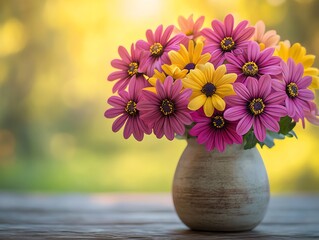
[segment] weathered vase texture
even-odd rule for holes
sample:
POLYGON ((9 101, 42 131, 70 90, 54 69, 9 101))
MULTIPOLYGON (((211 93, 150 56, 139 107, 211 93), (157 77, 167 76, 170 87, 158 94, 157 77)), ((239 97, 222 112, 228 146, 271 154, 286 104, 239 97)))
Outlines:
POLYGON ((269 184, 266 170, 264 166, 263 161, 257 149, 244 150, 242 145, 231 145, 226 148, 225 152, 221 153, 216 150, 208 152, 203 145, 198 144, 195 139, 189 139, 188 144, 183 153, 180 159, 175 173, 173 185, 173 199, 176 211, 183 223, 193 230, 216 231, 244 231, 251 230, 261 222, 266 212, 269 200, 269 184))

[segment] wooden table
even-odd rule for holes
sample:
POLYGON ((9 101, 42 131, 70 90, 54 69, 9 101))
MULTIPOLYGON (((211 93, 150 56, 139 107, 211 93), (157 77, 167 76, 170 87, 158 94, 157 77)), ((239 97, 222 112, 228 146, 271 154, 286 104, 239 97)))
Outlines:
POLYGON ((175 213, 170 194, 65 194, 61 195, 0 193, 0 239, 195 239, 250 239, 254 238, 267 239, 319 239, 319 195, 307 196, 300 195, 282 196, 272 196, 267 214, 263 222, 251 232, 225 233, 195 232, 187 229, 180 221, 175 213))

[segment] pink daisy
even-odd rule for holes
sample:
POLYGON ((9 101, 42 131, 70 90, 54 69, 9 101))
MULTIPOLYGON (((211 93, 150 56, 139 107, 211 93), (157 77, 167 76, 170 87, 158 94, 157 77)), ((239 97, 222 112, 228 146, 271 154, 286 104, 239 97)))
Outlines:
POLYGON ((136 85, 139 90, 147 86, 149 86, 148 81, 144 78, 143 73, 138 70, 140 64, 142 51, 134 47, 134 44, 131 45, 131 56, 128 52, 123 46, 118 47, 118 52, 121 58, 122 59, 116 59, 112 60, 111 65, 116 68, 120 70, 112 73, 108 76, 108 80, 111 81, 118 80, 116 84, 113 87, 113 92, 125 90, 131 81, 136 85))
POLYGON ((198 111, 191 113, 192 118, 196 125, 190 130, 189 134, 197 137, 197 142, 200 144, 205 144, 207 150, 210 151, 217 147, 218 152, 223 152, 225 149, 227 144, 241 144, 243 140, 241 136, 237 134, 236 130, 237 122, 232 122, 225 119, 222 112, 216 110, 212 116, 213 117, 207 117, 204 113, 202 109, 198 110, 198 111))
POLYGON ((155 91, 144 90, 142 91, 143 99, 136 105, 141 114, 141 118, 152 128, 157 138, 161 138, 165 135, 167 139, 172 140, 174 139, 174 134, 183 135, 185 131, 185 125, 190 125, 192 122, 190 111, 187 107, 191 93, 192 93, 191 89, 182 90, 182 84, 181 80, 174 81, 172 77, 168 76, 163 83, 157 79, 155 91))
POLYGON ((250 77, 247 80, 247 85, 240 83, 234 83, 234 89, 237 95, 226 97, 226 101, 231 107, 225 111, 224 116, 229 121, 239 121, 236 130, 239 135, 245 135, 253 126, 253 131, 258 141, 263 142, 266 137, 266 129, 275 132, 279 132, 280 129, 279 124, 280 117, 286 116, 287 112, 283 104, 285 97, 281 92, 272 92, 272 80, 269 75, 263 75, 259 81, 254 78, 250 77))
POLYGON ((223 24, 221 21, 215 20, 211 22, 212 29, 206 28, 202 30, 202 34, 206 39, 206 46, 204 51, 210 53, 212 57, 212 63, 215 65, 219 65, 223 63, 225 59, 225 53, 230 52, 239 51, 245 48, 248 41, 253 35, 255 30, 254 27, 247 27, 249 21, 243 21, 238 24, 234 29, 234 16, 230 14, 225 17, 223 24))
POLYGON ((125 139, 129 138, 133 134, 134 138, 139 141, 143 141, 144 133, 149 134, 153 131, 140 119, 140 114, 136 106, 140 100, 140 91, 132 81, 129 85, 129 90, 128 92, 124 90, 119 92, 119 96, 113 96, 108 99, 108 102, 113 108, 106 110, 105 114, 104 114, 106 118, 113 118, 119 116, 114 122, 112 127, 113 132, 118 132, 125 124, 123 135, 125 139))
POLYGON ((139 40, 136 45, 144 52, 143 57, 143 61, 141 62, 139 70, 146 73, 151 78, 154 74, 154 68, 161 72, 161 66, 164 64, 170 64, 170 60, 168 56, 168 52, 172 50, 179 51, 181 41, 185 38, 185 34, 179 34, 171 38, 170 37, 174 29, 173 25, 166 28, 166 29, 163 33, 163 27, 161 24, 154 33, 148 29, 146 33, 147 41, 139 40))
POLYGON ((319 126, 319 111, 315 103, 313 102, 311 102, 309 103, 310 107, 310 111, 304 111, 305 115, 305 118, 311 123, 315 125, 319 126))
POLYGON ((185 17, 181 16, 178 17, 178 24, 180 28, 181 29, 175 28, 174 32, 177 33, 183 33, 187 36, 186 37, 183 42, 183 43, 187 48, 189 40, 195 40, 195 42, 198 38, 202 38, 201 35, 201 31, 200 31, 203 25, 205 18, 203 15, 194 22, 193 17, 193 15, 191 15, 186 19, 185 17))
POLYGON ((247 77, 253 77, 259 79, 263 75, 268 74, 273 78, 281 73, 281 68, 280 64, 282 60, 279 57, 273 56, 274 48, 270 48, 260 51, 259 45, 255 42, 249 42, 247 45, 247 49, 241 54, 235 56, 234 54, 226 54, 226 59, 228 63, 226 66, 228 72, 232 72, 238 74, 237 82, 246 83, 247 77))
POLYGON ((287 109, 288 115, 289 117, 293 118, 296 122, 300 119, 304 120, 305 115, 304 111, 310 112, 311 111, 309 102, 314 99, 314 94, 311 90, 307 89, 312 81, 312 77, 308 76, 303 77, 303 68, 302 64, 295 65, 293 59, 289 58, 287 64, 283 62, 281 64, 283 81, 275 81, 273 84, 274 90, 281 91, 285 98, 285 105, 287 109))
POLYGON ((272 47, 275 48, 278 44, 280 40, 280 36, 277 34, 275 30, 264 31, 266 27, 264 22, 262 21, 258 21, 255 25, 255 32, 251 40, 256 41, 259 45, 261 50, 272 47))

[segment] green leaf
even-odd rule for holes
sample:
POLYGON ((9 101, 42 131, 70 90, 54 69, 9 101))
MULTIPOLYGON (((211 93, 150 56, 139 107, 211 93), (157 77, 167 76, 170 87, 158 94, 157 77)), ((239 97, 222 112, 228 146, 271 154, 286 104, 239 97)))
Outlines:
MULTIPOLYGON (((266 138, 263 143, 264 143, 264 146, 265 144, 268 148, 272 148, 275 144, 274 141, 274 138, 267 133, 266 138)), ((262 145, 261 147, 263 147, 262 145)))
POLYGON ((255 147, 258 142, 258 141, 255 136, 252 130, 249 131, 249 132, 244 135, 244 149, 250 149, 254 147, 255 147))
POLYGON ((280 133, 269 131, 267 131, 267 135, 268 135, 274 139, 284 139, 285 137, 286 136, 280 133))
POLYGON ((275 146, 274 139, 283 139, 286 137, 283 135, 275 132, 267 131, 265 140, 263 141, 265 142, 258 142, 261 147, 265 146, 265 145, 269 148, 271 148, 275 146))
POLYGON ((294 131, 292 130, 289 132, 290 136, 291 134, 293 138, 294 136, 297 140, 298 138, 298 137, 294 131))
POLYGON ((295 122, 288 116, 281 118, 279 123, 280 127, 279 133, 283 134, 284 135, 288 135, 293 129, 296 125, 296 122, 295 122))
POLYGON ((286 116, 286 117, 281 118, 279 123, 280 127, 280 131, 277 133, 278 132, 267 131, 266 137, 264 141, 263 142, 259 142, 255 136, 252 129, 246 134, 244 136, 244 149, 250 149, 256 146, 257 142, 262 148, 266 145, 269 149, 275 146, 274 140, 277 139, 281 140, 286 138, 285 137, 297 137, 296 133, 292 130, 295 127, 296 123, 290 117, 286 116))
POLYGON ((298 138, 295 132, 293 130, 291 131, 287 134, 285 135, 290 138, 295 137, 297 140, 298 138))

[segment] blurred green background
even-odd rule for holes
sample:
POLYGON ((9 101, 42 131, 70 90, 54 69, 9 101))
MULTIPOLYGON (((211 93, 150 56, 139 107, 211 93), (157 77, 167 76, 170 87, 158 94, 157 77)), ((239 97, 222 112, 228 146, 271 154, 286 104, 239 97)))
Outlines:
MULTIPOLYGON (((116 134, 111 131, 112 120, 105 119, 103 115, 107 106, 106 101, 111 95, 112 83, 106 81, 107 75, 113 71, 109 61, 118 57, 117 49, 120 44, 128 48, 132 42, 145 38, 145 31, 150 28, 154 30, 159 24, 169 25, 176 24, 179 14, 187 17, 192 13, 196 19, 202 15, 206 16, 205 26, 209 26, 213 18, 223 19, 227 13, 233 13, 237 21, 247 19, 253 24, 262 19, 270 29, 276 29, 282 40, 289 39, 292 43, 299 42, 306 47, 308 52, 319 56, 319 1, 303 0, 264 0, 260 1, 242 0, 206 0, 202 1, 180 0, 127 0, 107 1, 71 0, 67 1, 51 0, 7 0, 0 0, 0 190, 5 191, 103 192, 114 191, 170 191, 173 175, 178 159, 187 143, 181 140, 170 141, 157 139, 153 136, 147 136, 143 142, 137 142, 132 139, 124 141, 121 132, 116 134)), ((276 142, 276 148, 260 150, 268 170, 272 193, 319 191, 319 127, 307 125, 305 130, 298 126, 296 130, 300 140, 292 139, 276 142)), ((319 67, 317 59, 315 65, 319 67)))

